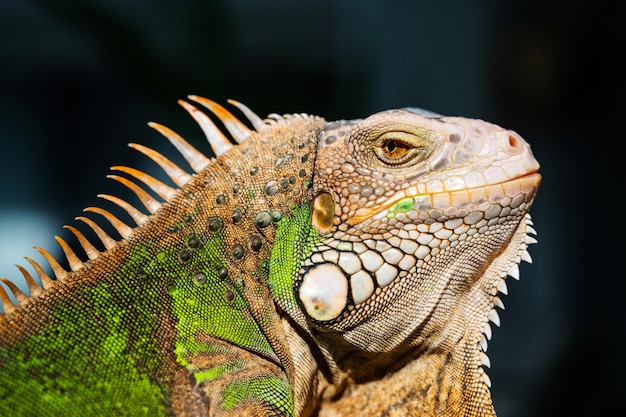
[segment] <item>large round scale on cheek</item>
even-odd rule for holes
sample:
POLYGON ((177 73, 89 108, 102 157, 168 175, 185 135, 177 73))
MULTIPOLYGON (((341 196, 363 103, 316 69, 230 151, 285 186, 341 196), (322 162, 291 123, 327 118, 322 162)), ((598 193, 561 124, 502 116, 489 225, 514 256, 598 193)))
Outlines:
POLYGON ((344 274, 340 268, 333 264, 321 264, 312 268, 305 273, 299 291, 299 297, 308 315, 313 319, 319 321, 328 321, 337 318, 343 311, 346 306, 348 299, 348 283, 344 274))

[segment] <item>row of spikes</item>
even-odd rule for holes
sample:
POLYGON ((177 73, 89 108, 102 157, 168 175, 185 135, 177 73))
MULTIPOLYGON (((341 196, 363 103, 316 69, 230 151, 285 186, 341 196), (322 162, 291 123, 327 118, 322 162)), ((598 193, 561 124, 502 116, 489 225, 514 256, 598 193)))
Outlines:
MULTIPOLYGON (((216 156, 223 154, 234 146, 231 142, 204 112, 186 101, 177 101, 195 120, 200 126, 216 156)), ((221 121, 236 143, 242 143, 252 132, 247 126, 225 108, 211 100, 193 95, 189 99, 202 105, 212 113, 221 121)), ((158 123, 150 122, 149 126, 156 130, 168 139, 187 161, 194 172, 198 173, 204 169, 211 160, 200 152, 174 131, 158 123)), ((143 145, 131 143, 128 146, 147 156, 163 169, 177 187, 183 187, 192 177, 191 175, 161 154, 143 145)), ((177 190, 143 172, 133 168, 121 166, 113 166, 110 170, 124 173, 142 182, 166 201, 171 201, 177 190)), ((16 265, 23 276, 30 292, 30 297, 37 296, 54 285, 54 281, 37 262, 28 257, 24 257, 33 268, 41 282, 41 286, 34 280, 32 275, 21 265, 16 265)), ((119 182, 133 191, 151 215, 155 213, 163 205, 142 188, 126 178, 118 175, 106 176, 119 182)), ((234 100, 227 100, 230 104, 237 107, 257 132, 271 124, 283 120, 281 116, 272 113, 264 121, 246 106, 234 100)), ((107 210, 96 207, 88 207, 83 210, 103 216, 124 240, 131 235, 133 228, 123 222, 107 210)), ((150 217, 122 199, 108 194, 100 194, 99 197, 114 203, 126 211, 138 226, 145 224, 150 217)), ((80 216, 75 219, 81 221, 93 230, 107 251, 118 243, 95 222, 88 217, 80 216)), ((74 235, 90 260, 98 258, 101 254, 79 230, 66 224, 65 228, 74 235)), ((61 237, 55 236, 64 253, 72 272, 81 269, 85 264, 61 237)), ((69 274, 50 253, 39 247, 34 247, 49 263, 56 280, 65 280, 69 274)), ((0 278, 15 298, 18 306, 26 303, 29 297, 8 279, 0 278)), ((0 285, 0 302, 6 315, 17 309, 4 288, 0 285)))
POLYGON ((500 318, 495 307, 505 310, 504 303, 497 293, 508 294, 508 289, 506 283, 506 278, 511 277, 516 280, 520 280, 519 265, 522 261, 532 264, 532 258, 527 249, 529 245, 537 243, 536 238, 530 235, 536 236, 538 232, 533 228, 533 224, 530 214, 526 213, 524 220, 526 229, 526 235, 520 253, 507 273, 502 274, 499 278, 496 286, 492 289, 491 293, 494 306, 489 312, 488 317, 483 329, 479 343, 481 365, 481 376, 488 388, 491 388, 491 381, 485 370, 482 367, 491 368, 491 363, 487 354, 488 342, 492 337, 491 323, 498 327, 500 326, 500 318))

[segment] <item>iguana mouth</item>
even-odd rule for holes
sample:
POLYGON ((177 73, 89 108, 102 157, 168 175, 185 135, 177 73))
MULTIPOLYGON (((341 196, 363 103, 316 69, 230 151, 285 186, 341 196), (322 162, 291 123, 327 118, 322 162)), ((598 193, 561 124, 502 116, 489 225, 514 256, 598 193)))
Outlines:
POLYGON ((523 175, 498 183, 464 189, 434 193, 419 193, 416 186, 400 191, 381 204, 374 207, 359 208, 353 217, 345 221, 348 225, 355 226, 369 219, 382 216, 389 217, 399 213, 415 210, 426 211, 435 209, 444 212, 452 207, 466 207, 470 204, 478 205, 491 203, 496 204, 498 198, 509 198, 508 203, 502 206, 508 206, 517 198, 523 197, 523 201, 530 201, 534 196, 540 184, 542 178, 537 169, 523 175))

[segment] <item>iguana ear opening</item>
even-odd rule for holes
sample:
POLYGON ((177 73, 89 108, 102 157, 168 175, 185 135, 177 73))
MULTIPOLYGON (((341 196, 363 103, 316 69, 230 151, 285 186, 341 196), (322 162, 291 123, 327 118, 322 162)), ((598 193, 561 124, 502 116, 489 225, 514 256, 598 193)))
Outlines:
POLYGON ((330 193, 326 192, 322 192, 316 196, 313 203, 313 210, 311 224, 315 228, 323 235, 329 232, 333 225, 333 221, 335 217, 335 209, 336 205, 330 193))

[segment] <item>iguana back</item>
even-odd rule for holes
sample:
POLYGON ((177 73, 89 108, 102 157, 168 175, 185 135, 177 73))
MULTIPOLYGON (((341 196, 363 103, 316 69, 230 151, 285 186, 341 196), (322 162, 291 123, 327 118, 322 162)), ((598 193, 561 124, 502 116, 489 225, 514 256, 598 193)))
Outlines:
POLYGON ((82 259, 59 237, 71 271, 66 271, 44 250, 39 248, 55 275, 50 278, 36 262, 26 257, 41 284, 24 268, 20 267, 31 294, 25 295, 10 281, 2 279, 18 300, 15 306, 0 286, 0 297, 6 314, 0 315, 0 415, 151 415, 210 416, 227 415, 494 415, 486 373, 486 341, 490 336, 489 320, 497 323, 498 291, 506 293, 506 274, 517 277, 517 263, 530 260, 526 247, 534 241, 528 213, 540 181, 537 163, 520 135, 483 121, 441 116, 414 109, 385 111, 361 120, 327 122, 319 117, 300 114, 260 118, 240 103, 232 102, 248 120, 246 125, 217 103, 191 95, 221 121, 228 132, 222 133, 206 115, 188 102, 180 102, 202 127, 217 157, 208 159, 167 127, 151 123, 178 148, 193 170, 191 175, 149 147, 130 145, 159 164, 171 179, 171 186, 133 168, 115 167, 113 178, 134 190, 146 211, 110 195, 101 196, 124 208, 137 224, 130 227, 102 208, 85 209, 110 221, 121 237, 116 241, 87 216, 77 218, 98 235, 104 250, 100 251, 76 228, 69 226, 86 255, 82 259))

